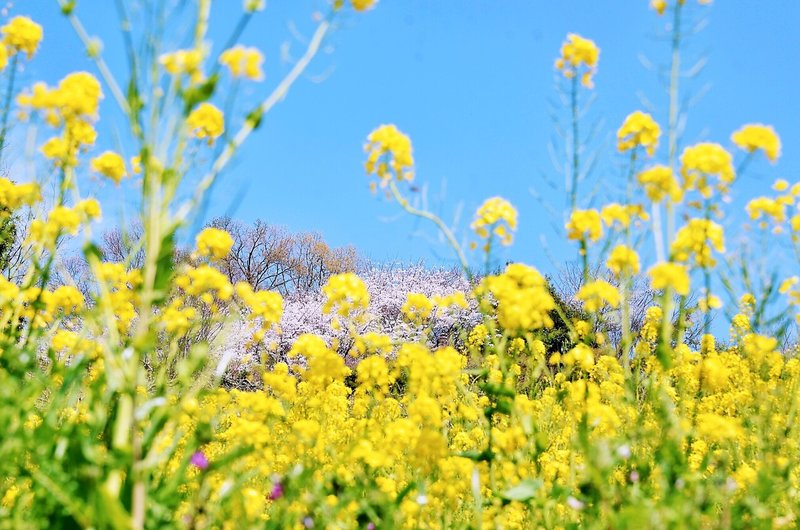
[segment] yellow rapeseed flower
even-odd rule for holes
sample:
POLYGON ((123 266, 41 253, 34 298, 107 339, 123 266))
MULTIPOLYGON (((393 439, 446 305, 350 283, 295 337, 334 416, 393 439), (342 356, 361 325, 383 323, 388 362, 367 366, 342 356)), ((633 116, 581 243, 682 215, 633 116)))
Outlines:
POLYGON ((361 12, 371 9, 378 3, 378 0, 351 0, 351 3, 354 9, 361 12))
POLYGON ((562 72, 564 76, 570 79, 579 74, 581 75, 581 83, 588 88, 593 88, 592 77, 596 72, 600 50, 594 42, 579 35, 574 33, 570 33, 562 45, 559 58, 555 61, 555 67, 562 72))
POLYGON ((671 252, 674 260, 681 262, 688 262, 693 255, 697 267, 712 267, 717 263, 712 255, 712 251, 724 252, 724 229, 715 222, 705 219, 690 219, 686 225, 679 229, 671 246, 671 252))
POLYGON ((653 156, 658 144, 659 137, 661 133, 660 127, 649 114, 639 111, 635 111, 627 116, 617 133, 618 149, 621 153, 641 146, 644 147, 649 156, 653 156))
POLYGON ((667 166, 661 165, 657 165, 638 173, 637 180, 642 187, 650 200, 657 203, 667 198, 672 202, 680 202, 683 197, 683 190, 674 175, 672 169, 667 166))
POLYGON ((3 36, 3 43, 13 53, 24 52, 29 60, 36 52, 43 37, 43 30, 41 26, 29 18, 24 16, 16 16, 0 29, 3 36))
POLYGON ((232 48, 223 51, 219 58, 219 62, 228 68, 232 76, 237 77, 245 77, 254 81, 259 81, 263 79, 264 75, 261 66, 264 59, 262 54, 257 48, 251 47, 245 47, 241 45, 237 45, 232 48))
POLYGON ((421 293, 416 293, 412 292, 407 294, 406 300, 402 306, 401 311, 407 321, 419 326, 430 318, 434 304, 428 297, 421 293))
POLYGON ((636 251, 625 245, 617 245, 611 252, 606 264, 608 268, 618 276, 623 274, 630 275, 634 275, 638 273, 640 269, 640 262, 639 257, 636 251))
POLYGON ((620 302, 620 294, 616 287, 604 280, 597 280, 584 284, 575 296, 575 298, 583 302, 586 310, 593 313, 598 311, 607 305, 613 308, 618 307, 620 302))
POLYGON ((648 273, 651 279, 651 287, 655 290, 662 290, 668 288, 672 288, 680 295, 687 296, 690 288, 690 278, 686 266, 678 263, 664 262, 655 265, 649 269, 648 273))
POLYGON ((32 183, 15 184, 10 180, 0 176, 0 216, 7 214, 9 212, 16 210, 25 205, 30 206, 41 200, 41 192, 38 184, 32 183))
POLYGON ((517 227, 517 212, 511 203, 504 199, 499 197, 493 197, 488 199, 480 206, 476 212, 474 220, 470 226, 480 238, 487 239, 493 234, 499 237, 503 245, 510 245, 513 240, 513 233, 517 227))
POLYGON ((740 148, 750 153, 761 149, 772 163, 776 162, 781 153, 781 142, 779 137, 772 126, 760 124, 748 124, 733 133, 731 137, 732 141, 740 148))
POLYGON ((229 233, 223 230, 212 227, 206 227, 196 237, 195 241, 196 249, 198 255, 215 259, 220 260, 226 257, 229 253, 234 243, 233 239, 229 233))
POLYGON ((338 315, 344 317, 349 316, 357 311, 364 310, 368 308, 370 297, 365 284, 355 273, 344 273, 331 276, 322 288, 323 293, 326 297, 326 301, 323 305, 323 313, 328 314, 335 310, 338 315))
POLYGON ((681 156, 681 171, 686 189, 697 189, 705 197, 710 197, 711 191, 707 178, 715 175, 719 181, 718 188, 722 191, 726 191, 728 185, 734 181, 735 175, 731 154, 717 143, 700 143, 685 148, 681 156))
POLYGON ((587 238, 593 242, 597 241, 603 236, 602 220, 601 215, 596 209, 590 209, 586 210, 574 210, 569 221, 566 225, 567 235, 568 239, 583 241, 587 238))
POLYGON ((96 172, 111 179, 117 184, 127 175, 124 159, 119 154, 112 151, 105 151, 105 152, 91 160, 91 169, 96 172))
POLYGON ((199 139, 207 138, 209 144, 213 143, 213 140, 222 135, 225 129, 224 118, 222 111, 212 104, 204 102, 192 111, 187 118, 186 122, 194 136, 199 139))
POLYGON ((364 148, 368 155, 365 167, 367 174, 375 174, 380 178, 382 186, 386 186, 391 178, 393 173, 397 180, 411 181, 414 177, 413 169, 414 163, 412 145, 409 137, 397 129, 395 125, 380 125, 367 136, 367 142, 364 148))

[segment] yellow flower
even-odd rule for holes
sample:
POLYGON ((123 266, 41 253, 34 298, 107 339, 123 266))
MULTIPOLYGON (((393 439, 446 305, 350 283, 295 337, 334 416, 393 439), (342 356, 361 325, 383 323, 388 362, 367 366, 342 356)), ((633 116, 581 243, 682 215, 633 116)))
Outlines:
POLYGON ((649 269, 648 273, 651 279, 651 287, 655 290, 661 290, 671 288, 680 295, 687 296, 690 288, 690 278, 686 266, 676 263, 665 262, 655 265, 649 269))
POLYGON ((60 81, 55 96, 56 105, 66 119, 83 116, 93 118, 97 116, 100 100, 103 96, 99 81, 92 74, 85 72, 76 72, 68 75, 60 81))
POLYGON ((174 284, 189 295, 198 297, 208 305, 213 306, 215 297, 220 300, 225 301, 230 299, 234 290, 226 276, 217 270, 207 265, 202 265, 196 268, 190 267, 183 273, 177 276, 174 284))
POLYGON ((3 43, 10 49, 11 53, 25 52, 29 60, 35 54, 43 37, 43 30, 41 26, 27 17, 21 16, 16 16, 0 29, 3 36, 3 43))
POLYGON ((219 61, 222 65, 226 66, 234 77, 246 77, 251 80, 258 81, 263 79, 264 75, 261 68, 264 59, 261 53, 258 49, 251 47, 246 47, 238 45, 222 52, 219 61))
POLYGON ((185 336, 197 316, 197 312, 195 308, 191 307, 184 307, 184 300, 179 297, 172 300, 162 313, 160 319, 166 332, 178 336, 185 336))
POLYGON ((639 111, 635 111, 626 117, 622 125, 617 133, 618 149, 621 153, 640 146, 644 147, 649 156, 653 156, 654 152, 657 147, 659 138, 661 132, 659 126, 649 114, 639 111))
POLYGON ((189 115, 186 122, 195 137, 199 139, 208 138, 208 143, 211 144, 215 138, 221 136, 225 129, 224 118, 222 111, 210 103, 201 103, 198 107, 193 110, 189 115))
POLYGON ((8 52, 6 46, 0 46, 0 71, 4 70, 8 64, 8 52))
POLYGON ((585 371, 591 370, 595 363, 593 350, 590 347, 583 343, 578 343, 562 357, 564 364, 568 366, 576 365, 576 366, 585 371))
POLYGON ((707 312, 713 309, 720 309, 723 305, 722 300, 717 296, 713 294, 707 292, 698 302, 698 308, 703 312, 707 312))
POLYGON ((570 33, 561 48, 560 55, 555 64, 556 68, 561 71, 565 77, 570 79, 581 73, 581 83, 588 88, 593 88, 592 77, 596 71, 599 55, 599 49, 593 41, 582 37, 574 33, 570 33))
POLYGON ((407 293, 406 302, 401 306, 401 311, 406 319, 413 324, 419 325, 426 321, 431 315, 433 308, 433 302, 422 293, 407 293))
POLYGON ((650 4, 651 8, 655 10, 659 14, 657 15, 661 15, 666 11, 667 4, 666 0, 651 0, 650 4))
POLYGON ((392 339, 387 335, 374 332, 368 332, 357 336, 354 340, 354 345, 349 353, 355 357, 362 356, 366 354, 383 355, 387 355, 391 353, 392 349, 392 339))
MULTIPOLYGON (((786 205, 781 201, 767 197, 756 197, 748 202, 745 209, 749 217, 753 220, 759 220, 765 217, 769 217, 776 223, 781 223, 786 220, 786 205)), ((766 220, 762 221, 762 228, 766 228, 766 220)))
MULTIPOLYGON (((498 323, 507 330, 514 332, 553 327, 553 321, 549 314, 555 307, 555 302, 548 290, 546 281, 536 269, 519 263, 508 264, 503 274, 485 277, 476 291, 479 296, 487 292, 492 294, 497 303, 496 312, 498 323)), ((492 312, 492 305, 488 297, 481 297, 481 307, 487 313, 492 312)))
POLYGON ((408 136, 399 131, 395 125, 381 125, 369 134, 365 148, 368 155, 365 167, 367 174, 375 174, 380 178, 382 187, 387 185, 393 174, 399 180, 412 181, 414 177, 413 168, 414 162, 411 142, 408 136))
POLYGON ((469 333, 467 337, 467 344, 474 348, 482 348, 485 344, 489 336, 489 331, 485 324, 480 323, 476 325, 469 333))
POLYGON ((327 314, 335 309, 339 316, 346 317, 360 310, 365 310, 368 308, 370 297, 365 284, 355 273, 344 273, 331 276, 322 288, 323 293, 326 298, 323 308, 323 313, 327 314))
POLYGON ((713 267, 716 263, 712 255, 712 251, 725 252, 723 227, 712 221, 704 219, 692 219, 677 232, 671 247, 673 259, 680 262, 687 262, 693 255, 697 266, 702 267, 713 267))
POLYGON ((191 81, 197 83, 203 79, 202 66, 204 55, 202 51, 198 49, 188 49, 162 54, 159 58, 159 62, 170 75, 186 75, 190 76, 191 81))
POLYGON ((499 237, 503 245, 510 245, 513 240, 513 231, 515 231, 517 226, 517 212, 511 203, 499 197, 492 197, 484 202, 477 210, 471 227, 479 237, 486 239, 490 237, 490 228, 491 233, 499 237))
POLYGON ((624 228, 630 227, 631 217, 639 217, 644 220, 648 220, 649 216, 644 210, 641 205, 634 204, 624 205, 624 206, 617 203, 611 203, 602 208, 600 215, 603 221, 607 226, 612 227, 614 223, 618 223, 624 228))
POLYGON ((371 9, 378 3, 378 0, 351 0, 351 3, 354 9, 361 12, 371 9))
POLYGON ((244 302, 250 310, 250 318, 254 319, 258 318, 262 319, 262 325, 265 329, 271 325, 279 323, 283 314, 283 299, 279 292, 265 290, 261 291, 253 291, 252 287, 245 282, 238 282, 235 287, 235 292, 244 302))
POLYGON ((588 239, 594 242, 598 241, 603 235, 602 222, 600 213, 593 208, 588 210, 574 210, 571 215, 570 221, 566 225, 567 233, 567 237, 572 240, 578 240, 582 241, 588 239))
POLYGON ((41 194, 39 186, 34 183, 30 183, 16 184, 4 177, 0 177, 0 217, 25 205, 30 206, 41 200, 41 194))
POLYGON ((211 227, 207 227, 200 232, 196 237, 195 241, 197 252, 200 256, 209 257, 220 260, 226 257, 229 253, 234 243, 232 238, 229 233, 223 230, 211 227))
POLYGON ((646 194, 650 200, 656 203, 661 202, 667 196, 671 202, 681 202, 683 195, 683 190, 675 177, 671 168, 661 165, 657 165, 641 172, 637 177, 638 182, 644 189, 646 194))
POLYGON ((618 245, 612 250, 607 262, 608 268, 618 276, 622 274, 630 275, 634 275, 638 273, 640 269, 640 262, 639 257, 636 251, 625 245, 618 245))
POLYGON ((265 0, 244 0, 244 9, 246 13, 251 13, 264 10, 266 2, 265 0))
POLYGON ((89 198, 80 201, 75 205, 74 210, 90 220, 97 219, 101 216, 101 209, 99 201, 93 198, 89 198))
POLYGON ((613 308, 618 307, 620 302, 620 294, 616 287, 604 280, 596 280, 583 285, 575 296, 575 298, 584 302, 585 309, 590 312, 596 312, 607 305, 613 308))
POLYGON ((644 323, 640 331, 640 335, 643 340, 652 343, 656 341, 659 335, 660 326, 663 316, 663 311, 661 307, 657 306, 651 306, 646 310, 644 323))
POLYGON ((781 153, 781 142, 779 137, 772 126, 757 124, 748 124, 733 133, 731 138, 735 145, 749 153, 759 150, 763 151, 771 162, 776 162, 781 153))
MULTIPOLYGON (((650 7, 656 11, 659 15, 663 15, 668 5, 667 0, 650 0, 650 7)), ((708 5, 712 3, 712 0, 698 0, 698 4, 703 5, 708 5)), ((678 0, 678 5, 683 5, 685 2, 685 0, 678 0)))
POLYGON ((385 393, 394 379, 390 373, 385 360, 379 356, 372 356, 360 361, 356 369, 357 381, 360 391, 381 395, 385 393))
POLYGON ((710 197, 711 189, 707 181, 708 176, 716 176, 720 182, 718 187, 721 191, 725 191, 728 185, 734 181, 735 173, 730 153, 717 143, 701 143, 685 148, 681 156, 681 173, 684 179, 686 189, 698 189, 704 197, 710 197))
POLYGON ((91 161, 91 169, 96 172, 101 174, 111 179, 117 184, 127 175, 124 159, 118 154, 112 151, 106 151, 91 161))
POLYGON ((83 309, 85 303, 84 298, 80 291, 74 287, 70 286, 60 286, 53 291, 48 299, 48 309, 52 314, 57 311, 61 311, 66 315, 71 315, 76 313, 83 309))

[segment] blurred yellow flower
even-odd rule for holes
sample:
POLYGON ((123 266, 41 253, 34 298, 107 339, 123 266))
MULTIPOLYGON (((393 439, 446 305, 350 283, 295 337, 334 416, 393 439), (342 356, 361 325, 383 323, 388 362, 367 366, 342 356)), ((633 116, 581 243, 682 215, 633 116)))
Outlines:
POLYGON ((731 138, 735 145, 747 152, 751 153, 757 150, 762 150, 771 162, 776 162, 781 153, 781 142, 779 137, 772 126, 757 124, 748 124, 733 133, 731 138))

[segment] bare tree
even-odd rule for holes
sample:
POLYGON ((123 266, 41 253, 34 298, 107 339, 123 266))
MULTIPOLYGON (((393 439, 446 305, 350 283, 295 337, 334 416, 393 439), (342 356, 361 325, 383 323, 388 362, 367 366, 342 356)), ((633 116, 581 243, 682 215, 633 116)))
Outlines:
POLYGON ((270 289, 286 294, 298 291, 305 292, 319 289, 332 274, 355 270, 358 262, 357 252, 352 247, 332 248, 317 233, 304 233, 293 235, 282 229, 257 219, 251 226, 224 216, 211 221, 208 225, 231 233, 234 243, 230 253, 219 265, 221 271, 233 282, 243 281, 248 283, 255 289, 270 289))
POLYGON ((314 233, 305 233, 298 236, 294 242, 292 261, 293 283, 296 290, 303 291, 310 291, 319 289, 328 279, 331 275, 353 271, 357 268, 358 257, 354 247, 331 248, 322 238, 320 234, 314 233))
POLYGON ((138 220, 125 228, 119 227, 113 229, 105 232, 102 236, 100 247, 104 261, 126 263, 129 269, 144 267, 145 257, 145 252, 142 244, 142 238, 144 234, 143 225, 138 220))

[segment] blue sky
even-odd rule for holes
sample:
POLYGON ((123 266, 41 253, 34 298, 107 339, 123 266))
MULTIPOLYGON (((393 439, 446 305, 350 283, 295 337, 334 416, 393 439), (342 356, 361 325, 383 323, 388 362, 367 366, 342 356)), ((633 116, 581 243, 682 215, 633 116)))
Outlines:
MULTIPOLYGON (((568 31, 594 39, 601 48, 594 102, 586 120, 604 124, 594 147, 604 146, 627 113, 644 107, 639 94, 646 94, 657 120, 666 127, 667 98, 657 70, 668 63, 668 44, 663 37, 668 18, 656 16, 645 0, 561 0, 555 3, 526 0, 382 0, 374 11, 364 14, 343 14, 324 51, 246 145, 214 191, 208 215, 227 213, 246 220, 260 218, 296 230, 319 230, 332 245, 352 244, 367 256, 382 260, 450 260, 448 250, 434 240, 435 230, 399 214, 398 205, 369 194, 362 147, 366 135, 378 124, 392 122, 413 137, 419 185, 428 187, 431 206, 449 222, 461 210, 459 236, 465 236, 472 213, 485 197, 501 194, 520 209, 520 223, 515 245, 505 256, 551 269, 548 252, 556 262, 576 255, 558 240, 550 215, 530 191, 534 188, 560 213, 565 197, 549 190, 544 177, 563 183, 551 162, 547 144, 554 140, 552 111, 558 99, 552 63, 568 31), (655 68, 645 69, 640 57, 646 57, 655 68)), ((692 108, 683 144, 706 139, 729 145, 730 133, 746 122, 772 123, 783 139, 784 153, 777 167, 758 161, 735 187, 733 209, 780 176, 795 182, 800 170, 800 99, 793 95, 798 82, 795 54, 800 47, 800 3, 793 0, 717 2, 709 8, 692 7, 693 19, 708 23, 686 46, 687 64, 706 56, 709 62, 699 78, 686 83, 689 94, 706 93, 692 108)), ((290 67, 280 56, 285 44, 296 57, 303 49, 295 34, 311 36, 313 12, 326 7, 322 0, 271 0, 242 36, 241 42, 264 50, 266 81, 245 89, 252 102, 271 88, 290 67)), ((40 55, 22 77, 27 83, 39 78, 54 83, 71 70, 93 70, 70 26, 59 14, 55 0, 17 0, 11 13, 31 15, 46 27, 40 55)), ((115 72, 124 71, 114 1, 78 0, 78 12, 89 32, 103 39, 106 58, 115 72)), ((237 19, 241 4, 238 0, 215 0, 209 38, 219 47, 237 19)), ((621 159, 608 143, 593 179, 610 199, 621 181, 621 159)), ((107 211, 115 203, 130 213, 131 201, 111 186, 91 183, 88 188, 104 198, 107 211)), ((110 96, 104 100, 100 131, 111 133, 119 128, 110 96)), ((663 161, 666 150, 662 144, 657 157, 663 161)), ((563 118, 567 110, 556 106, 563 118)))

